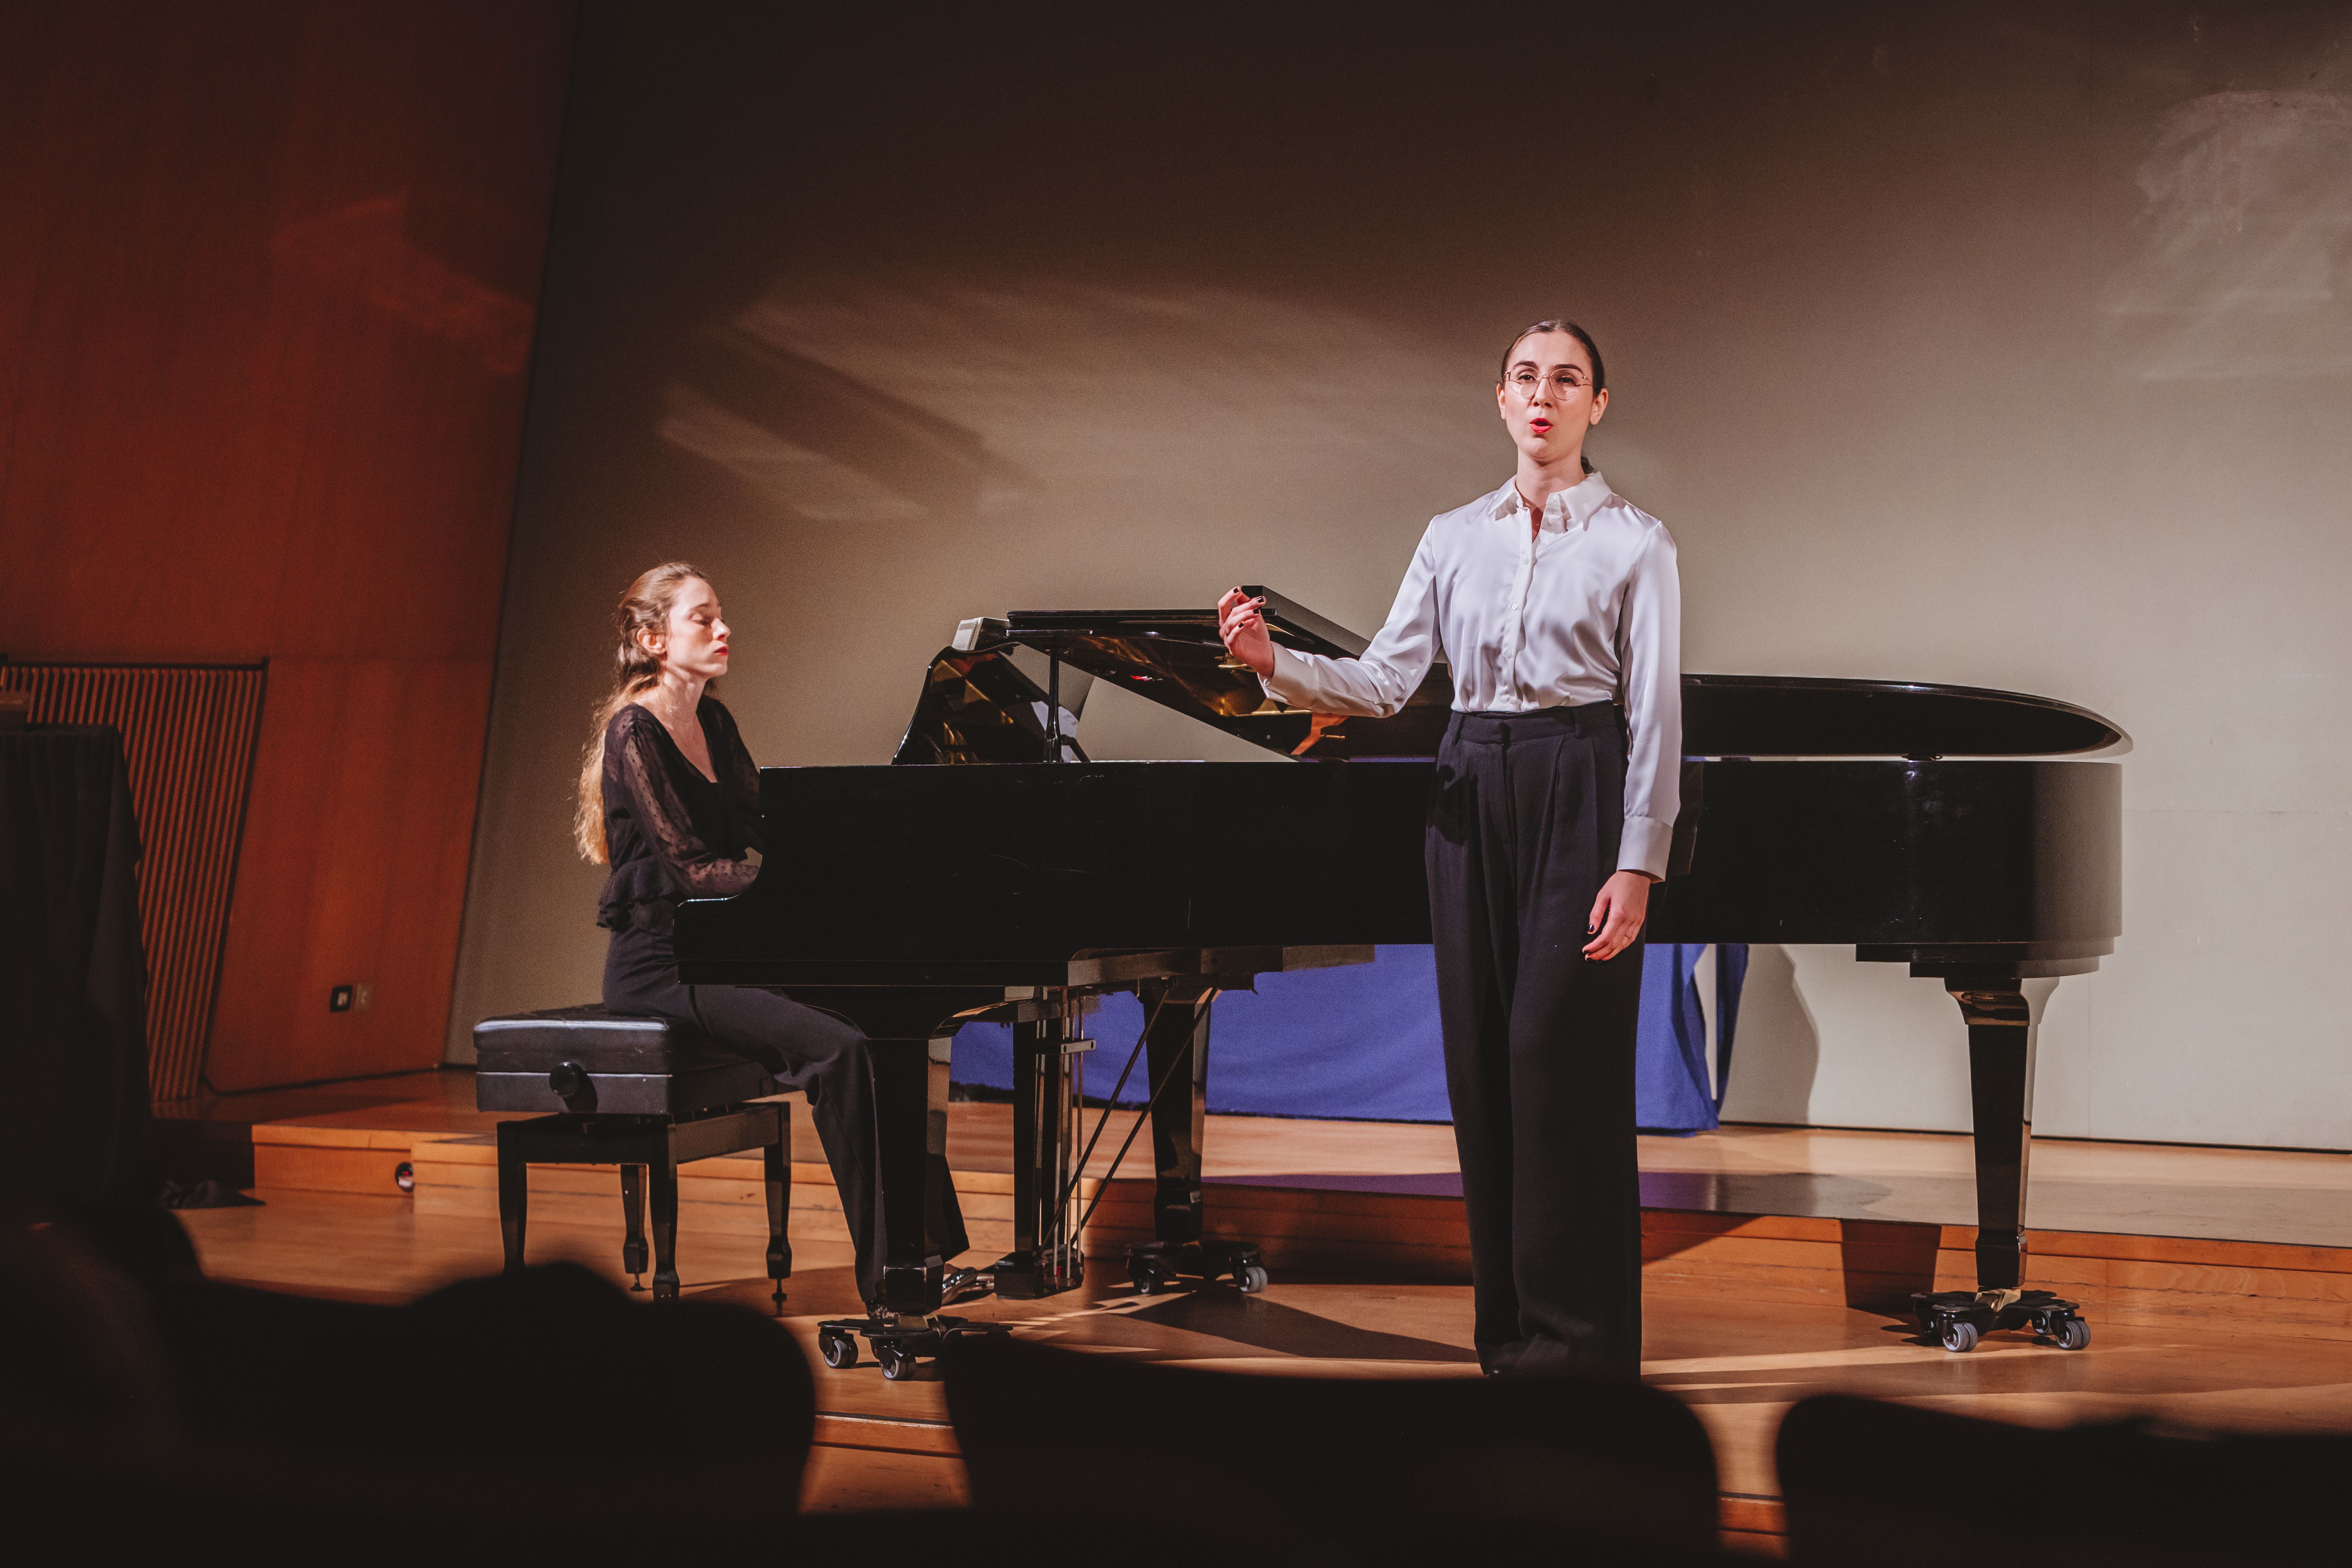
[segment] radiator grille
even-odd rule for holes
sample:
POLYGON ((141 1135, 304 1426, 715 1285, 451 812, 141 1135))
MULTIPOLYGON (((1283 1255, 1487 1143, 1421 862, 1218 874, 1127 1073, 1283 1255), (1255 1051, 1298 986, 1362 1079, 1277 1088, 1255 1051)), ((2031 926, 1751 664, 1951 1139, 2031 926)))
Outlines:
POLYGON ((151 1091, 157 1100, 185 1099, 198 1089, 226 931, 237 844, 250 778, 264 686, 263 667, 29 664, 0 664, 0 689, 30 690, 33 723, 110 724, 123 732, 142 849, 139 876, 140 917, 150 976, 148 1016, 151 1091))

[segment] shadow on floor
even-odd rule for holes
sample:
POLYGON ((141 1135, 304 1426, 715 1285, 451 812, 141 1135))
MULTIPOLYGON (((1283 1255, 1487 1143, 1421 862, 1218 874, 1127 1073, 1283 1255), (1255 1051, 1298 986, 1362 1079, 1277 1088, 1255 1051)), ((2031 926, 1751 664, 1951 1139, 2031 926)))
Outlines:
POLYGON ((1475 1364, 1475 1350, 1427 1339, 1360 1328, 1265 1299, 1223 1289, 1175 1293, 1150 1306, 1118 1313, 1113 1321, 1130 1321, 1210 1336, 1276 1354, 1325 1359, 1351 1359, 1475 1364))

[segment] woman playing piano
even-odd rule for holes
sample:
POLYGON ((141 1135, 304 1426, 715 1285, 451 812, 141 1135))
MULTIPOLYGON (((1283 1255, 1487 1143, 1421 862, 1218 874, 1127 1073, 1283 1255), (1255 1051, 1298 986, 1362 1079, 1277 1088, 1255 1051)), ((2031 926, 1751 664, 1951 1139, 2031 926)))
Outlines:
POLYGON ((1446 1069, 1472 1244, 1476 1350, 1490 1374, 1595 1367, 1637 1375, 1641 1353, 1639 1192, 1635 1139, 1634 1050, 1644 920, 1651 884, 1664 877, 1677 805, 1680 753, 1679 595, 1675 543, 1664 525, 1615 493, 1584 458, 1585 438, 1609 405, 1601 357, 1590 334, 1569 321, 1543 321, 1521 331, 1506 350, 1495 394, 1499 416, 1517 451, 1512 480, 1428 524, 1384 626, 1358 659, 1333 659, 1275 645, 1255 601, 1233 589, 1220 601, 1221 636, 1279 702, 1314 713, 1388 716, 1402 707, 1442 651, 1453 672, 1455 708, 1439 752, 1425 848, 1446 1069))
MULTIPOLYGON (((730 635, 713 588, 694 566, 672 562, 645 572, 623 595, 614 615, 617 639, 614 688, 597 710, 579 782, 575 839, 585 858, 610 867, 597 917, 611 934, 603 984, 604 1005, 615 1013, 664 1016, 766 1067, 785 1087, 805 1090, 856 1248, 857 1277, 865 1300, 873 1301, 880 1287, 875 1117, 866 1041, 857 1029, 836 1016, 758 989, 682 984, 670 935, 675 909, 684 899, 733 896, 747 888, 758 873, 747 852, 763 851, 757 770, 728 710, 709 689, 729 667, 730 635)), ((946 1257, 967 1246, 951 1186, 945 1194, 946 1257)))

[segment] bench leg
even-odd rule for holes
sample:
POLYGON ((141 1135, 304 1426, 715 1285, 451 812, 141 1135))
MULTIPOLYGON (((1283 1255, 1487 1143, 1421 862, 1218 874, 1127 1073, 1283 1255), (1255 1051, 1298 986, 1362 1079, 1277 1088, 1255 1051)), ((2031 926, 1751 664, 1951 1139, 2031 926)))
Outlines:
POLYGON ((505 1271, 514 1272, 523 1268, 528 1207, 528 1167, 516 1140, 509 1135, 512 1122, 499 1124, 498 1137, 499 1200, 505 1271))
POLYGON ((773 1300, 781 1317, 785 1296, 781 1282, 792 1274, 792 1255, 788 1238, 791 1127, 788 1110, 777 1106, 777 1138, 763 1148, 763 1170, 770 1237, 766 1258, 767 1276, 774 1282, 773 1300))
POLYGON ((632 1291, 643 1291, 646 1288, 640 1278, 647 1269, 647 1247, 645 1234, 644 1194, 646 1167, 642 1164, 624 1163, 620 1167, 622 1198, 625 1213, 625 1236, 623 1252, 624 1269, 632 1276, 632 1291))
POLYGON ((680 1282, 676 1265, 678 1194, 675 1125, 653 1149, 655 1158, 649 1169, 655 1270, 652 1293, 656 1300, 677 1299, 680 1282))

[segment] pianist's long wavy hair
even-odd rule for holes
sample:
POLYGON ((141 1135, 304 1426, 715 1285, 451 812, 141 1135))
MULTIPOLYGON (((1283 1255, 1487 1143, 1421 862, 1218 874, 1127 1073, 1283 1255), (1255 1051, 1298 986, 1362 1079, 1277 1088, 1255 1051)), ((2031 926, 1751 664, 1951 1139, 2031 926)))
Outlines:
POLYGON ((588 861, 602 865, 608 861, 602 788, 605 732, 615 713, 659 682, 663 661, 646 648, 641 634, 665 634, 675 598, 687 582, 709 580, 698 568, 685 562, 668 562, 643 573, 625 592, 613 612, 616 638, 614 689, 593 710, 592 731, 583 755, 573 829, 576 847, 588 861))

